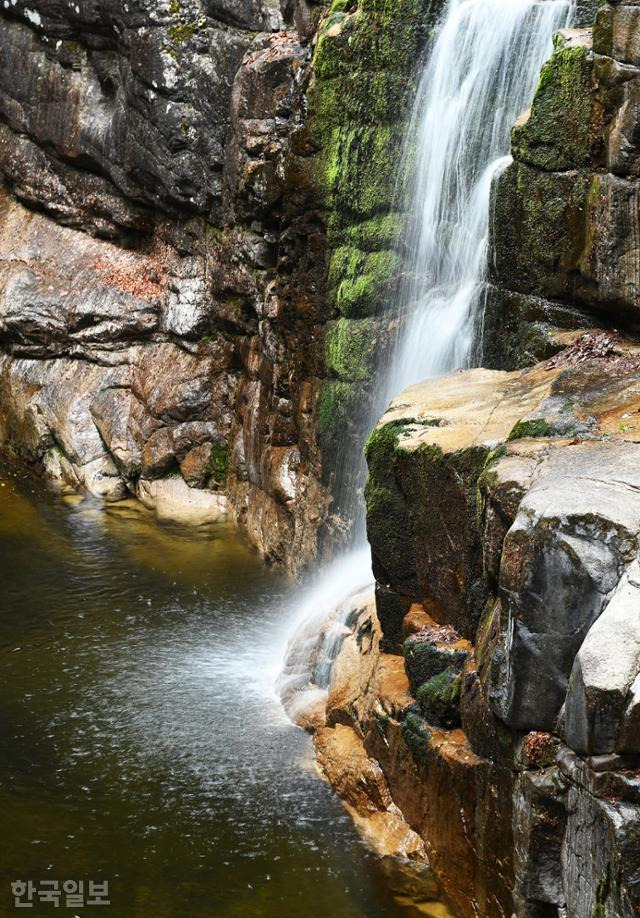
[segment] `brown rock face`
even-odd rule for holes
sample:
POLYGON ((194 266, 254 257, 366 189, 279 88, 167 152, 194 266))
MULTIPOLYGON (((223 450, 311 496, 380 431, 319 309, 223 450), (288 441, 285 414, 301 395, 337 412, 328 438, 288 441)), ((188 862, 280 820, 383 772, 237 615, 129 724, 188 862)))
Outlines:
MULTIPOLYGON (((192 490, 230 497, 230 508, 266 557, 298 571, 317 554, 317 532, 326 514, 328 495, 321 483, 314 414, 321 360, 324 228, 307 193, 293 176, 312 172, 305 161, 315 152, 299 139, 311 55, 276 7, 254 0, 190 4, 189 13, 173 4, 103 2, 79 11, 42 0, 26 5, 21 0, 2 12, 0 99, 0 167, 5 183, 0 221, 0 337, 3 394, 0 433, 4 447, 41 466, 48 476, 113 500, 131 492, 153 503, 162 476, 181 475, 192 490)), ((313 23, 315 14, 294 3, 285 15, 313 23)))
POLYGON ((284 32, 274 37, 259 36, 236 76, 232 97, 233 135, 228 146, 225 173, 231 246, 241 253, 249 275, 261 271, 264 279, 258 313, 257 333, 247 344, 243 357, 247 371, 238 393, 237 410, 240 423, 233 441, 229 493, 237 515, 256 544, 268 557, 298 566, 317 553, 317 530, 326 516, 330 494, 321 483, 321 459, 316 440, 316 400, 322 368, 322 327, 328 316, 325 300, 324 224, 312 194, 313 148, 305 139, 303 100, 309 77, 310 54, 293 32, 284 32), (308 184, 301 186, 299 176, 308 173, 308 184))
MULTIPOLYGON (((320 768, 342 798, 361 832, 379 854, 393 854, 420 860, 427 856, 453 906, 451 913, 440 903, 438 915, 508 914, 511 901, 509 879, 512 869, 511 795, 513 780, 511 773, 476 754, 462 731, 425 726, 411 693, 408 673, 417 678, 413 659, 380 652, 380 631, 374 606, 364 601, 333 667, 326 705, 327 725, 310 724, 320 768)), ((440 628, 431 621, 429 634, 441 648, 463 648, 467 659, 469 644, 455 640, 451 629, 440 628)))
MULTIPOLYGON (((86 368, 88 390, 75 421, 104 465, 105 489, 112 495, 139 492, 138 483, 181 472, 192 489, 225 493, 231 511, 266 558, 297 572, 346 536, 351 503, 332 502, 330 487, 338 455, 357 456, 366 433, 351 408, 372 397, 368 378, 381 345, 388 346, 389 324, 373 317, 395 281, 402 262, 392 250, 402 224, 401 215, 383 213, 391 206, 406 110, 420 53, 443 0, 403 0, 393 10, 363 3, 360 9, 328 11, 313 0, 162 0, 109 0, 64 6, 55 0, 16 0, 0 10, 0 168, 8 201, 0 224, 0 344, 3 356, 40 361, 50 403, 63 396, 54 384, 58 360, 72 359, 86 368), (353 104, 342 105, 343 82, 353 104), (122 367, 115 385, 110 370, 122 367), (371 147, 374 158, 357 153, 371 147)), ((38 383, 37 365, 5 373, 4 445, 78 486, 103 491, 73 452, 62 461, 45 461, 45 453, 64 440, 65 403, 49 413, 35 452, 20 439, 25 392, 38 383)))

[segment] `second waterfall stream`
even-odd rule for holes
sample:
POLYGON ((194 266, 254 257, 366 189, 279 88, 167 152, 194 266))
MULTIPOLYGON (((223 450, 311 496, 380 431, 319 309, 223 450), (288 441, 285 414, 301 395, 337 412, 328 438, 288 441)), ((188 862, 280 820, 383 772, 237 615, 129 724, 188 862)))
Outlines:
MULTIPOLYGON (((396 315, 398 332, 388 360, 379 367, 370 428, 393 396, 412 383, 473 365, 481 324, 490 219, 491 185, 496 174, 507 164, 511 126, 533 98, 540 68, 551 52, 553 32, 570 25, 574 12, 574 0, 448 0, 425 61, 408 128, 402 175, 402 208, 410 214, 404 248, 409 253, 407 274, 387 311, 396 315)), ((353 548, 320 572, 301 595, 278 684, 286 710, 294 720, 326 697, 333 660, 348 629, 347 624, 358 594, 372 584, 371 561, 364 531, 364 506, 361 500, 352 520, 353 548)), ((352 465, 363 463, 362 444, 355 444, 352 465)))

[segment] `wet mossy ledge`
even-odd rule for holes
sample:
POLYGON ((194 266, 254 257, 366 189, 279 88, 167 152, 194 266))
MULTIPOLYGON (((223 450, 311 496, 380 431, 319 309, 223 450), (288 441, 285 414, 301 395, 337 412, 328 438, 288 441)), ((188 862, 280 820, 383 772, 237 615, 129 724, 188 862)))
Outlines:
POLYGON ((637 134, 637 101, 640 83, 640 57, 634 43, 638 25, 636 4, 601 2, 579 5, 578 23, 584 28, 563 30, 555 37, 553 55, 543 67, 531 108, 520 117, 511 134, 512 163, 496 178, 493 188, 490 251, 483 342, 483 365, 508 369, 530 365, 552 353, 550 343, 558 331, 594 326, 623 330, 631 337, 638 337, 640 272, 636 245, 640 151, 637 134))
POLYGON ((593 120, 594 92, 592 76, 593 58, 589 31, 560 33, 556 35, 553 55, 542 68, 531 111, 522 116, 512 132, 512 150, 516 160, 547 171, 562 171, 583 167, 589 163, 594 139, 593 120))

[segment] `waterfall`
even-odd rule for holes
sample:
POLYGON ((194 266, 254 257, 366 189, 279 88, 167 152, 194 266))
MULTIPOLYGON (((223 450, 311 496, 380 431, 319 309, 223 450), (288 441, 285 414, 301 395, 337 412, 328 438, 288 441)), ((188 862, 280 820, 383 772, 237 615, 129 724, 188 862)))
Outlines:
MULTIPOLYGON (((488 239, 491 186, 496 173, 508 163, 510 129, 533 95, 541 66, 551 53, 553 32, 570 24, 576 0, 448 0, 422 73, 411 116, 399 185, 408 218, 404 250, 408 255, 408 268, 391 309, 397 314, 398 335, 387 364, 379 368, 371 427, 393 396, 410 384, 472 365, 482 307, 488 239)), ((351 596, 372 580, 364 527, 354 519, 355 549, 320 573, 300 605, 280 684, 287 709, 298 710, 306 697, 315 703, 328 686, 331 662, 338 651, 352 607, 351 596)))
POLYGON ((398 307, 404 321, 387 378, 386 400, 417 381, 469 366, 477 332, 488 242, 490 193, 494 175, 509 162, 509 133, 519 114, 529 106, 542 64, 549 55, 553 32, 569 24, 573 9, 569 0, 450 0, 433 50, 422 73, 408 132, 411 146, 405 156, 404 173, 408 173, 408 199, 413 205, 407 240, 410 269, 400 291, 398 307))

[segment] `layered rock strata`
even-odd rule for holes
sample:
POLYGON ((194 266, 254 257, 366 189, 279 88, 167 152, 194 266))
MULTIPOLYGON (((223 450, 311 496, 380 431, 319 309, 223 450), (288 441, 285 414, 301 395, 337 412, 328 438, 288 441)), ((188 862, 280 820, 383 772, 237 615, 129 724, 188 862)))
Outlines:
MULTIPOLYGON (((328 499, 319 481, 319 456, 312 437, 316 367, 307 353, 298 357, 299 314, 289 309, 285 318, 273 283, 285 228, 285 161, 291 135, 300 122, 311 53, 297 32, 285 29, 285 19, 301 18, 300 5, 285 12, 269 3, 101 3, 69 8, 43 1, 5 5, 0 50, 2 60, 0 168, 5 179, 2 214, 0 336, 2 351, 0 433, 5 448, 39 464, 48 475, 111 501, 131 492, 164 515, 192 516, 211 521, 233 510, 267 558, 301 566, 316 554, 316 531, 328 499), (229 203, 242 185, 245 210, 229 203)), ((307 7, 306 29, 317 19, 307 7)))
POLYGON ((3 177, 0 320, 2 387, 0 435, 4 448, 38 464, 50 476, 109 500, 131 493, 158 507, 157 495, 183 493, 216 516, 231 511, 266 558, 300 570, 346 530, 350 508, 331 504, 334 469, 366 435, 351 422, 353 405, 365 400, 375 353, 385 339, 383 323, 373 317, 401 264, 394 250, 400 220, 390 212, 404 119, 420 54, 440 4, 431 0, 336 2, 329 12, 305 0, 280 5, 269 0, 173 0, 60 5, 50 0, 15 0, 0 9, 0 171, 3 177))

